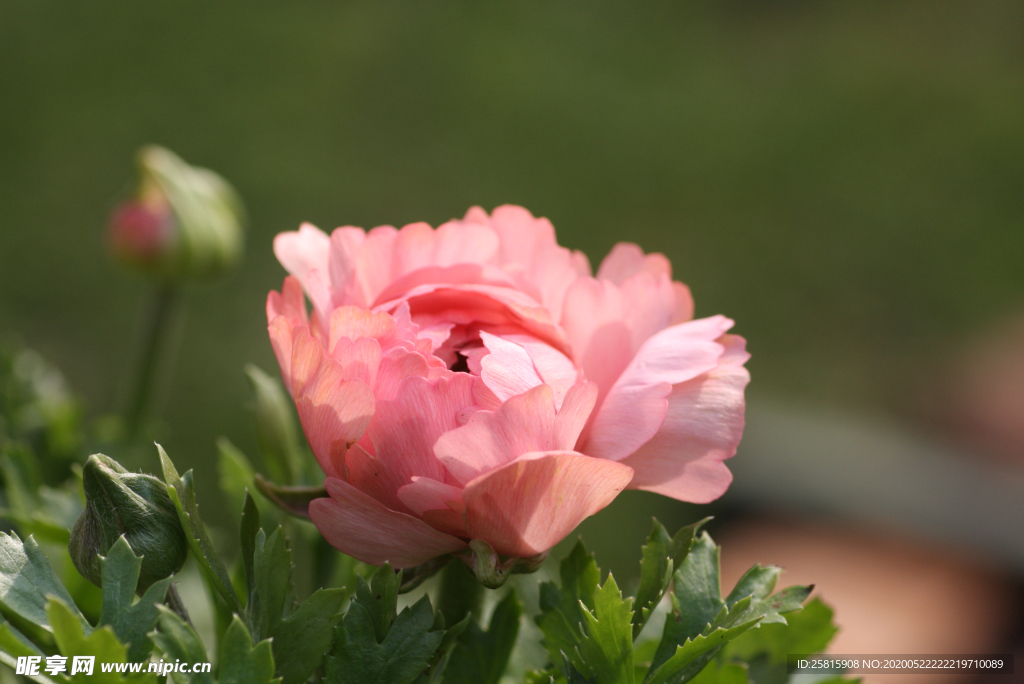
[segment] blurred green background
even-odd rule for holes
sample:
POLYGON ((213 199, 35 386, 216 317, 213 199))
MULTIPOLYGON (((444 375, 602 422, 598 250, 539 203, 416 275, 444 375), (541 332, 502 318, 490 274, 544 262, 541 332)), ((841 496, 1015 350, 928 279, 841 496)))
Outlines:
MULTIPOLYGON (((200 499, 215 509, 214 439, 223 434, 253 455, 244 362, 277 372, 265 328, 264 299, 285 275, 271 253, 272 236, 308 220, 322 227, 446 221, 474 205, 520 204, 554 222, 562 244, 586 251, 595 267, 614 241, 629 240, 667 255, 694 293, 699 316, 723 313, 735 318, 752 351, 750 398, 918 419, 949 361, 972 332, 1024 307, 1024 4, 1008 0, 889 2, 418 3, 388 2, 57 3, 38 0, 0 0, 0 334, 15 334, 61 367, 94 414, 116 409, 130 366, 145 281, 115 269, 105 251, 104 228, 111 209, 130 187, 135 149, 153 141, 229 178, 245 200, 250 216, 246 262, 224 280, 191 286, 175 372, 163 385, 164 444, 181 467, 197 466, 200 499)), ((683 522, 696 515, 642 494, 622 504, 683 522)))

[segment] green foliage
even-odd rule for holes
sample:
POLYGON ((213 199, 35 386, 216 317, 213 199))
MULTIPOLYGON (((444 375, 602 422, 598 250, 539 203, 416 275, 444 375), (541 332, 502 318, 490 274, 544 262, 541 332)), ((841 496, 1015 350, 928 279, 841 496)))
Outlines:
MULTIPOLYGON (((0 533, 0 608, 19 630, 34 638, 46 639, 45 634, 53 634, 53 628, 50 624, 47 609, 49 597, 55 597, 68 606, 76 605, 31 535, 23 542, 14 534, 0 533)), ((83 629, 91 629, 84 616, 75 607, 72 611, 75 619, 83 629)))
POLYGON ((652 531, 648 537, 646 545, 642 547, 641 578, 635 601, 635 611, 633 617, 634 628, 633 635, 635 639, 640 633, 671 582, 674 571, 688 554, 695 534, 710 518, 702 520, 680 529, 675 536, 670 536, 660 522, 654 519, 652 531))
POLYGON ((584 674, 588 674, 599 684, 634 684, 634 662, 632 628, 632 599, 624 598, 610 573, 605 583, 594 595, 594 610, 584 610, 585 623, 584 628, 585 634, 581 639, 577 650, 586 669, 581 668, 584 674))
POLYGON ((143 559, 134 553, 123 535, 111 548, 107 557, 102 560, 102 582, 103 601, 98 625, 110 625, 122 643, 128 646, 127 658, 131 661, 142 661, 149 655, 152 645, 147 636, 156 623, 159 614, 157 606, 164 601, 170 584, 171 577, 152 583, 137 603, 132 604, 143 559))
POLYGON ((383 638, 379 640, 376 636, 379 625, 366 605, 357 598, 338 627, 334 646, 326 661, 324 683, 329 684, 412 684, 429 666, 444 637, 443 619, 439 626, 428 597, 423 597, 414 605, 404 610, 391 621, 383 638))
POLYGON ((205 576, 206 580, 217 592, 234 613, 243 614, 243 609, 233 589, 226 569, 217 555, 205 526, 201 520, 195 496, 191 470, 180 476, 163 448, 157 444, 168 494, 175 507, 183 531, 199 567, 205 576))
POLYGON ((540 585, 540 600, 541 614, 536 621, 544 636, 544 645, 553 663, 560 663, 563 654, 572 655, 582 635, 583 608, 593 609, 593 597, 600 579, 600 572, 592 554, 587 553, 582 540, 578 540, 569 555, 560 564, 561 589, 551 581, 540 585))
POLYGON ((443 675, 443 681, 447 684, 498 684, 506 668, 519 632, 522 605, 515 593, 510 591, 496 606, 485 631, 475 622, 468 620, 464 630, 457 640, 443 675))
MULTIPOLYGON (((110 626, 104 626, 94 629, 83 626, 77 615, 77 611, 59 598, 51 597, 47 604, 46 610, 60 654, 73 655, 87 654, 95 656, 97 663, 128 663, 127 649, 110 626)), ((97 664, 92 675, 80 673, 70 677, 71 682, 110 684, 125 682, 141 684, 156 684, 157 680, 155 675, 147 673, 133 673, 103 672, 97 664)))
POLYGON ((274 482, 291 486, 303 484, 306 464, 309 460, 300 448, 299 433, 290 398, 279 381, 250 363, 244 368, 254 396, 251 406, 258 440, 268 474, 274 482))
MULTIPOLYGON (((254 645, 249 632, 239 617, 235 615, 221 640, 218 661, 218 673, 216 677, 209 673, 171 673, 171 677, 176 684, 278 684, 280 679, 274 679, 274 663, 270 640, 262 640, 254 645)), ((168 661, 178 660, 195 663, 208 661, 205 648, 195 631, 178 616, 165 607, 160 606, 159 630, 149 635, 166 655, 168 661)))

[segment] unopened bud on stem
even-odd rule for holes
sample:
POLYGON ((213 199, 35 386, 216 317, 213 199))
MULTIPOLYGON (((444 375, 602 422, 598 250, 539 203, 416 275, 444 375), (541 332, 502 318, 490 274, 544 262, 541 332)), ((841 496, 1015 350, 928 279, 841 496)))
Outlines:
POLYGON ((176 573, 187 558, 188 546, 174 506, 167 493, 165 484, 153 476, 129 472, 112 459, 101 454, 91 455, 83 469, 83 482, 87 504, 72 529, 69 552, 76 567, 82 575, 97 585, 101 585, 101 567, 99 556, 105 556, 120 536, 124 535, 135 554, 143 556, 136 592, 142 592, 154 582, 176 573))

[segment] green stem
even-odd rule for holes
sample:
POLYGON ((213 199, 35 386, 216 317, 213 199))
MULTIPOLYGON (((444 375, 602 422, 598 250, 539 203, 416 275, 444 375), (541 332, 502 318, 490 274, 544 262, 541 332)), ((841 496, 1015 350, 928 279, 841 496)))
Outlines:
POLYGON ((168 331, 177 304, 179 291, 178 287, 172 283, 160 283, 153 292, 140 341, 140 349, 139 364, 125 414, 127 436, 131 441, 138 435, 145 419, 152 392, 152 388, 168 331))
POLYGON ((483 602, 485 588, 479 583, 471 570, 461 560, 453 559, 444 568, 441 573, 441 580, 438 595, 438 608, 444 617, 446 626, 451 626, 461 621, 468 614, 472 613, 479 620, 483 602))

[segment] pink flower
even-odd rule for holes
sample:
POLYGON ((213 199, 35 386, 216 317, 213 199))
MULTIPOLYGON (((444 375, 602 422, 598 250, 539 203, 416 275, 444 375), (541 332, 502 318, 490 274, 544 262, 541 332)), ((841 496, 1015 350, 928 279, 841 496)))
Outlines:
POLYGON ((546 551, 626 488, 645 489, 690 502, 709 502, 726 491, 732 476, 722 461, 734 454, 742 432, 747 355, 742 338, 725 333, 734 323, 722 315, 693 321, 690 290, 672 279, 669 260, 628 243, 617 244, 593 277, 585 255, 558 246, 551 223, 519 207, 502 205, 489 215, 478 207, 436 229, 422 223, 365 230, 342 226, 329 235, 310 225, 276 236, 275 253, 289 273, 281 293, 271 292, 267 304, 270 338, 309 443, 326 475, 328 497, 312 501, 309 514, 325 538, 338 549, 368 563, 408 567, 465 547, 468 539, 483 538, 501 555, 527 557, 546 551), (313 305, 308 315, 303 292, 313 305))

